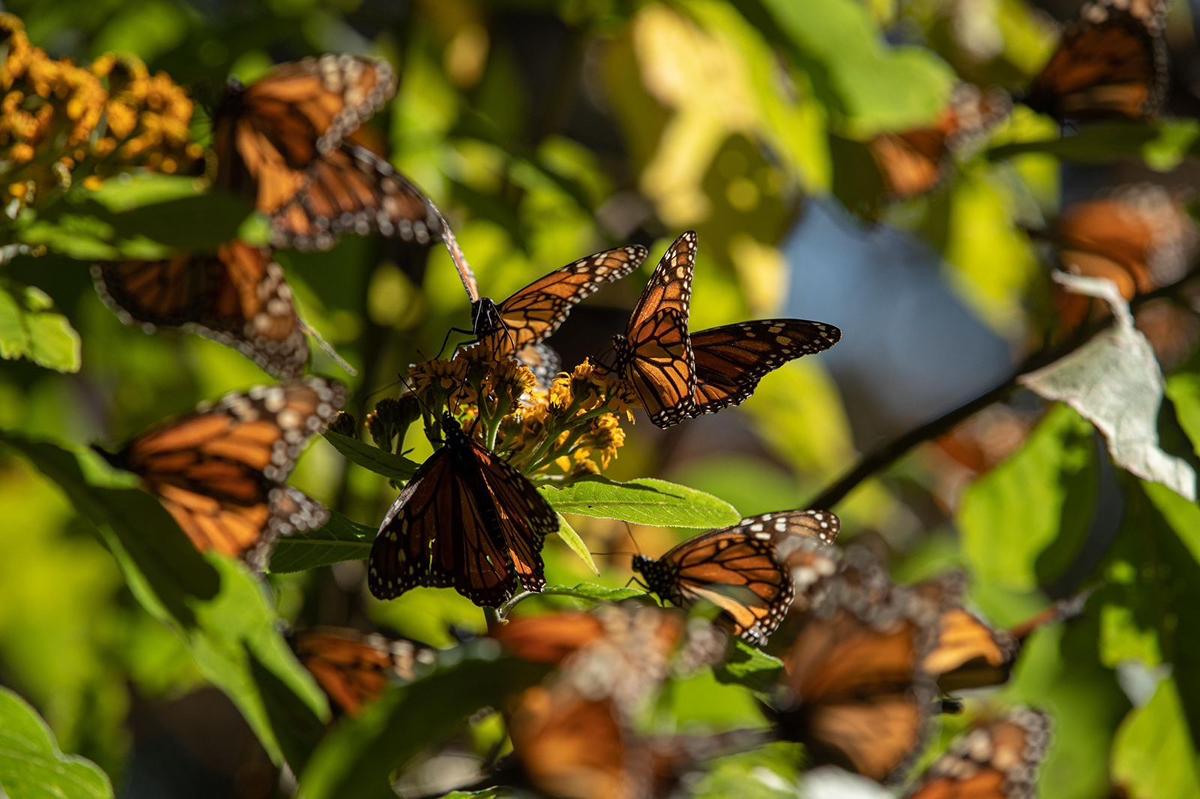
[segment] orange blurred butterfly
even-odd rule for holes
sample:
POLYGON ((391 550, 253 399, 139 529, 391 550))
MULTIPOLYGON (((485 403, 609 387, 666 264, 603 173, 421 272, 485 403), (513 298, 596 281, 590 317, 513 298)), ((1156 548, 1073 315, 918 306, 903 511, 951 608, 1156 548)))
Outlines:
POLYGON ((394 682, 409 682, 416 678, 417 666, 431 664, 434 660, 434 650, 409 640, 387 638, 378 634, 365 634, 353 629, 320 627, 295 633, 289 639, 300 661, 311 673, 339 711, 351 716, 357 715, 365 705, 380 697, 388 685, 394 682))
POLYGON ((1011 112, 1011 98, 1000 90, 984 90, 969 84, 959 84, 953 92, 950 103, 932 127, 878 135, 868 143, 868 149, 879 171, 886 195, 893 199, 905 199, 927 193, 941 183, 950 158, 987 134, 1011 112))
POLYGON ((539 591, 545 586, 544 567, 540 553, 545 537, 558 529, 558 516, 526 476, 467 435, 453 416, 445 412, 440 420, 444 444, 422 464, 385 516, 373 545, 369 560, 368 583, 373 596, 389 600, 416 586, 451 587, 478 605, 496 607, 514 595, 520 582, 526 590, 539 591))
POLYGON ((762 646, 783 620, 792 604, 794 589, 790 570, 778 552, 780 543, 794 536, 811 538, 831 545, 841 526, 833 514, 820 511, 793 511, 766 514, 743 520, 736 525, 701 535, 680 544, 657 560, 635 554, 632 565, 634 572, 645 577, 647 588, 675 605, 686 607, 698 601, 708 601, 721 610, 718 623, 752 645, 762 646))
MULTIPOLYGON (((1056 247, 1058 264, 1066 271, 1088 277, 1100 277, 1112 280, 1127 300, 1173 282, 1186 274, 1197 248, 1198 238, 1196 228, 1183 203, 1162 187, 1146 184, 1135 184, 1117 189, 1100 198, 1074 203, 1066 207, 1053 226, 1049 237, 1056 247)), ((1107 311, 1089 298, 1060 289, 1056 293, 1056 305, 1063 328, 1068 332, 1107 311)))
POLYGON ((214 147, 218 161, 217 184, 251 198, 257 210, 271 217, 272 241, 278 248, 325 249, 332 246, 339 234, 350 232, 361 235, 374 232, 424 244, 442 237, 442 216, 420 191, 354 135, 356 130, 391 98, 395 90, 394 74, 385 62, 347 55, 327 55, 278 66, 248 87, 232 81, 214 115, 214 147))
POLYGON ((272 258, 270 252, 236 240, 221 247, 214 256, 179 256, 163 261, 135 261, 93 265, 92 273, 99 296, 126 324, 138 323, 148 333, 159 327, 179 327, 213 339, 239 350, 270 374, 281 379, 297 378, 303 373, 309 357, 304 325, 297 312, 281 267, 272 258))
MULTIPOLYGON (((1043 627, 1070 619, 1082 613, 1088 593, 1052 605, 1010 630, 998 630, 962 606, 961 596, 944 599, 938 617, 935 643, 923 662, 924 669, 935 676, 943 692, 952 692, 1000 685, 1007 681, 1026 642, 1032 634, 1043 627)), ((920 593, 928 584, 913 587, 920 593)))
POLYGON ((1066 28, 1056 49, 1043 69, 1033 80, 1023 101, 1031 108, 1061 120, 1091 120, 1111 118, 1141 119, 1157 115, 1165 97, 1168 77, 1166 45, 1164 35, 1167 0, 1090 0, 1081 7, 1078 19, 1066 28))
POLYGON ((815 608, 799 615, 794 639, 785 643, 783 651, 785 700, 778 702, 773 712, 781 736, 804 744, 814 764, 833 763, 879 781, 898 779, 924 745, 936 695, 935 682, 921 665, 930 646, 930 621, 919 602, 893 603, 888 609, 869 602, 858 585, 841 581, 815 608))
POLYGON ((318 528, 329 519, 324 507, 285 484, 308 439, 324 430, 345 402, 345 389, 335 382, 314 377, 281 385, 255 388, 244 394, 230 394, 214 405, 203 404, 190 414, 137 437, 116 454, 102 453, 114 466, 139 474, 146 489, 157 496, 198 550, 244 557, 255 569, 265 568, 274 542, 279 537, 318 528))
POLYGON ((1003 717, 976 727, 953 742, 946 754, 937 759, 905 795, 906 799, 1033 799, 1036 795, 1036 781, 1038 770, 1046 755, 1051 739, 1049 718, 1043 712, 1019 707, 1003 717))

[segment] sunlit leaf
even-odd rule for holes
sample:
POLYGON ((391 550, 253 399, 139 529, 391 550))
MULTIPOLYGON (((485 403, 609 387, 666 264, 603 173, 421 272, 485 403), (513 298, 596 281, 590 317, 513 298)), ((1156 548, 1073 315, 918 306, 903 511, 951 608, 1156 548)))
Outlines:
POLYGON ((620 483, 599 477, 581 480, 563 488, 545 485, 538 489, 559 513, 625 520, 634 523, 667 527, 716 528, 735 524, 742 518, 731 505, 715 497, 690 488, 655 478, 643 478, 620 483))
POLYGON ((1071 135, 1024 142, 1016 142, 995 147, 988 154, 992 160, 1003 160, 1018 155, 1034 153, 1050 154, 1067 161, 1089 164, 1113 164, 1137 158, 1158 171, 1169 171, 1200 149, 1200 123, 1192 119, 1175 119, 1149 123, 1114 122, 1083 126, 1071 135))
POLYGON ((63 796, 72 799, 102 799, 113 796, 112 785, 103 771, 86 759, 63 754, 46 724, 26 702, 8 689, 0 687, 0 794, 15 799, 58 799, 63 796))
POLYGON ((74 372, 79 370, 81 345, 79 336, 65 316, 51 311, 52 305, 50 298, 38 289, 0 283, 0 358, 10 359, 26 358, 42 366, 62 372, 74 372))
POLYGON ((559 513, 559 525, 558 534, 560 538, 588 567, 595 575, 600 573, 586 544, 565 518, 559 513))
POLYGON ((596 602, 616 602, 639 597, 646 597, 645 591, 628 588, 618 588, 590 583, 581 583, 574 586, 556 585, 549 585, 539 594, 543 596, 566 596, 596 602))
POLYGON ((1174 680, 1168 679, 1160 683, 1156 692, 1148 704, 1131 712, 1120 726, 1114 745, 1112 771, 1114 779, 1131 799, 1156 799, 1160 797, 1177 797, 1200 796, 1200 760, 1197 755, 1196 739, 1191 729, 1179 689, 1174 680))
POLYGON ((761 694, 768 694, 779 685, 784 664, 779 659, 745 643, 739 639, 734 641, 730 654, 724 662, 714 668, 714 674, 719 682, 741 685, 761 694))
POLYGON ((1073 291, 1107 300, 1116 318, 1116 324, 1081 347, 1052 364, 1022 377, 1021 383, 1046 398, 1065 402, 1094 424, 1105 437, 1109 451, 1115 463, 1141 478, 1162 483, 1193 501, 1196 496, 1196 474, 1188 463, 1163 451, 1158 444, 1158 416, 1163 397, 1163 378, 1152 346, 1136 327, 1127 304, 1112 281, 1074 276, 1055 277, 1073 291))

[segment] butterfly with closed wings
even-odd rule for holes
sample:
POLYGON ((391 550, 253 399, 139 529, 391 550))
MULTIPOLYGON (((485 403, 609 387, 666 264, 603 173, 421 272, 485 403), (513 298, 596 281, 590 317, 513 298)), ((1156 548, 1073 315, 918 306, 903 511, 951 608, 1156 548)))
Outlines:
POLYGON ((259 211, 271 218, 272 242, 280 248, 329 249, 341 233, 377 233, 423 244, 442 238, 444 223, 439 212, 419 190, 354 134, 395 93, 395 75, 385 62, 347 55, 327 55, 278 66, 248 87, 232 81, 213 116, 218 185, 247 196, 259 211))
POLYGON ((301 376, 310 356, 304 328, 281 268, 268 251, 236 240, 219 248, 214 256, 181 256, 159 261, 133 261, 93 265, 92 272, 98 294, 123 322, 140 324, 148 333, 158 328, 180 327, 236 348, 270 374, 283 380, 301 376))
POLYGON ((101 452, 113 465, 139 475, 145 488, 160 500, 198 550, 243 557, 256 569, 266 568, 273 543, 280 537, 318 528, 328 519, 328 512, 319 504, 284 484, 308 440, 326 428, 345 402, 345 389, 335 382, 315 377, 227 396, 215 405, 202 405, 193 413, 139 436, 115 454, 101 452))
POLYGON ((823 511, 789 511, 765 514, 745 519, 731 527, 707 533, 683 542, 656 560, 635 554, 632 565, 634 572, 643 576, 649 589, 665 600, 685 608, 699 601, 708 601, 721 610, 717 623, 752 645, 763 645, 785 617, 795 596, 791 572, 780 552, 793 537, 809 538, 827 545, 833 543, 841 526, 835 515, 823 511))
POLYGON ((441 416, 442 446, 422 464, 385 516, 371 549, 367 581, 372 594, 381 599, 392 599, 417 586, 451 587, 478 605, 496 607, 514 595, 519 584, 529 591, 540 591, 545 584, 541 550, 545 537, 558 529, 558 516, 526 476, 466 434, 456 418, 447 412, 441 416))

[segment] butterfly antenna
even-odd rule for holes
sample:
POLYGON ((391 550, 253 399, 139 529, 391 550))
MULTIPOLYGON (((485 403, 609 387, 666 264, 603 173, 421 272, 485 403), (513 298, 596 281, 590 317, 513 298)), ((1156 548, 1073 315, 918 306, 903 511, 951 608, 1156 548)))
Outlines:
POLYGON ((357 370, 342 357, 315 329, 306 322, 302 321, 301 324, 302 330, 313 338, 318 347, 327 355, 344 371, 352 377, 358 376, 357 370))
POLYGON ((438 221, 441 231, 443 243, 449 254, 472 304, 478 302, 480 298, 476 278, 449 224, 440 210, 433 201, 426 198, 427 205, 438 221))
POLYGON ((623 521, 628 536, 633 543, 636 551, 636 555, 642 555, 640 548, 636 539, 633 535, 631 527, 627 521, 623 521))

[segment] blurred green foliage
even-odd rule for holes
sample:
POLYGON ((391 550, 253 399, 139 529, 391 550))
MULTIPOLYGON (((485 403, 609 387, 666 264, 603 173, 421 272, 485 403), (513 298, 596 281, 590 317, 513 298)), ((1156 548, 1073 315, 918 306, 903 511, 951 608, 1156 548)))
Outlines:
MULTIPOLYGON (((493 3, 458 0, 216 3, 18 0, 10 5, 41 48, 83 62, 110 51, 135 53, 210 105, 229 75, 251 80, 276 63, 320 52, 372 53, 396 65, 402 87, 371 130, 396 163, 450 214, 485 295, 501 298, 538 275, 608 245, 652 239, 654 256, 685 227, 700 232, 692 327, 785 314, 787 297, 804 294, 806 264, 790 263, 783 248, 812 201, 859 211, 877 178, 866 144, 873 135, 933 122, 957 78, 1018 88, 1040 67, 1055 34, 1025 1, 967 2, 509 0, 493 3), (992 46, 981 56, 959 24, 966 7, 988 9, 970 22, 992 46), (884 34, 900 30, 925 43, 894 46, 884 34)), ((414 430, 401 457, 334 435, 310 448, 291 482, 336 511, 320 534, 281 545, 265 587, 240 565, 197 555, 155 503, 85 450, 87 442, 117 442, 199 401, 268 380, 236 351, 184 333, 150 337, 120 324, 93 294, 87 272, 91 262, 211 248, 234 235, 265 242, 265 221, 195 177, 139 176, 112 180, 0 226, 0 235, 39 249, 0 266, 0 511, 0 679, 34 704, 64 750, 92 758, 118 785, 130 763, 132 707, 170 701, 207 682, 231 698, 272 760, 288 762, 312 796, 365 795, 450 728, 527 674, 476 651, 409 686, 318 743, 329 710, 312 680, 289 653, 280 631, 285 624, 373 623, 442 648, 485 626, 479 610, 451 591, 417 590, 386 604, 366 597, 360 564, 394 489, 432 449, 414 430)), ((842 509, 847 537, 882 538, 908 577, 962 563, 971 577, 974 604, 999 625, 1017 623, 1055 598, 1082 587, 1097 589, 1081 620, 1035 634, 1002 698, 1042 707, 1055 717, 1055 742, 1042 779, 1041 796, 1088 799, 1120 785, 1131 797, 1180 798, 1200 793, 1200 634, 1194 619, 1200 583, 1200 510, 1167 488, 1116 475, 1101 441, 1074 410, 1052 407, 1012 456, 948 503, 934 491, 944 466, 918 457, 857 491, 842 509), (1129 671, 1151 680, 1148 692, 1127 689, 1129 671)), ((727 426, 661 435, 639 422, 606 479, 542 490, 593 552, 628 549, 627 521, 648 553, 746 514, 798 506, 856 460, 856 415, 820 362, 807 359, 772 374, 727 426)), ((1051 121, 1021 108, 930 195, 884 209, 863 223, 904 229, 938 255, 940 277, 989 328, 1022 350, 1038 345, 1050 325, 1047 273, 1024 226, 1040 226, 1060 205, 1061 164, 1103 166, 1135 162, 1158 173, 1195 164, 1196 121, 1093 126, 1063 137, 1051 121)), ((349 237, 328 253, 279 253, 304 318, 359 371, 353 379, 316 351, 313 371, 339 375, 355 388, 355 415, 409 363, 437 351, 447 328, 468 323, 468 305, 446 254, 349 237)), ((754 696, 773 681, 779 662, 747 648, 721 670, 671 684, 655 713, 663 730, 763 725, 754 696)), ((627 560, 597 555, 597 576, 567 543, 547 544, 548 607, 572 607, 629 596, 627 560)), ((802 783, 795 747, 780 745, 719 762, 696 795, 794 796, 802 783)), ((1192 357, 1166 383, 1185 456, 1200 456, 1200 360, 1192 357)), ((56 765, 63 757, 28 705, 0 691, 0 736, 17 729, 29 763, 56 765)), ((614 329, 653 267, 599 294, 584 323, 614 329)), ((57 771, 78 781, 75 796, 112 795, 105 773, 73 759, 57 771)), ((599 337, 566 327, 563 336, 576 353, 599 337)), ((0 782, 14 797, 27 796, 6 779, 13 762, 0 746, 0 782)), ((209 118, 202 107, 193 133, 207 143, 209 118)))

